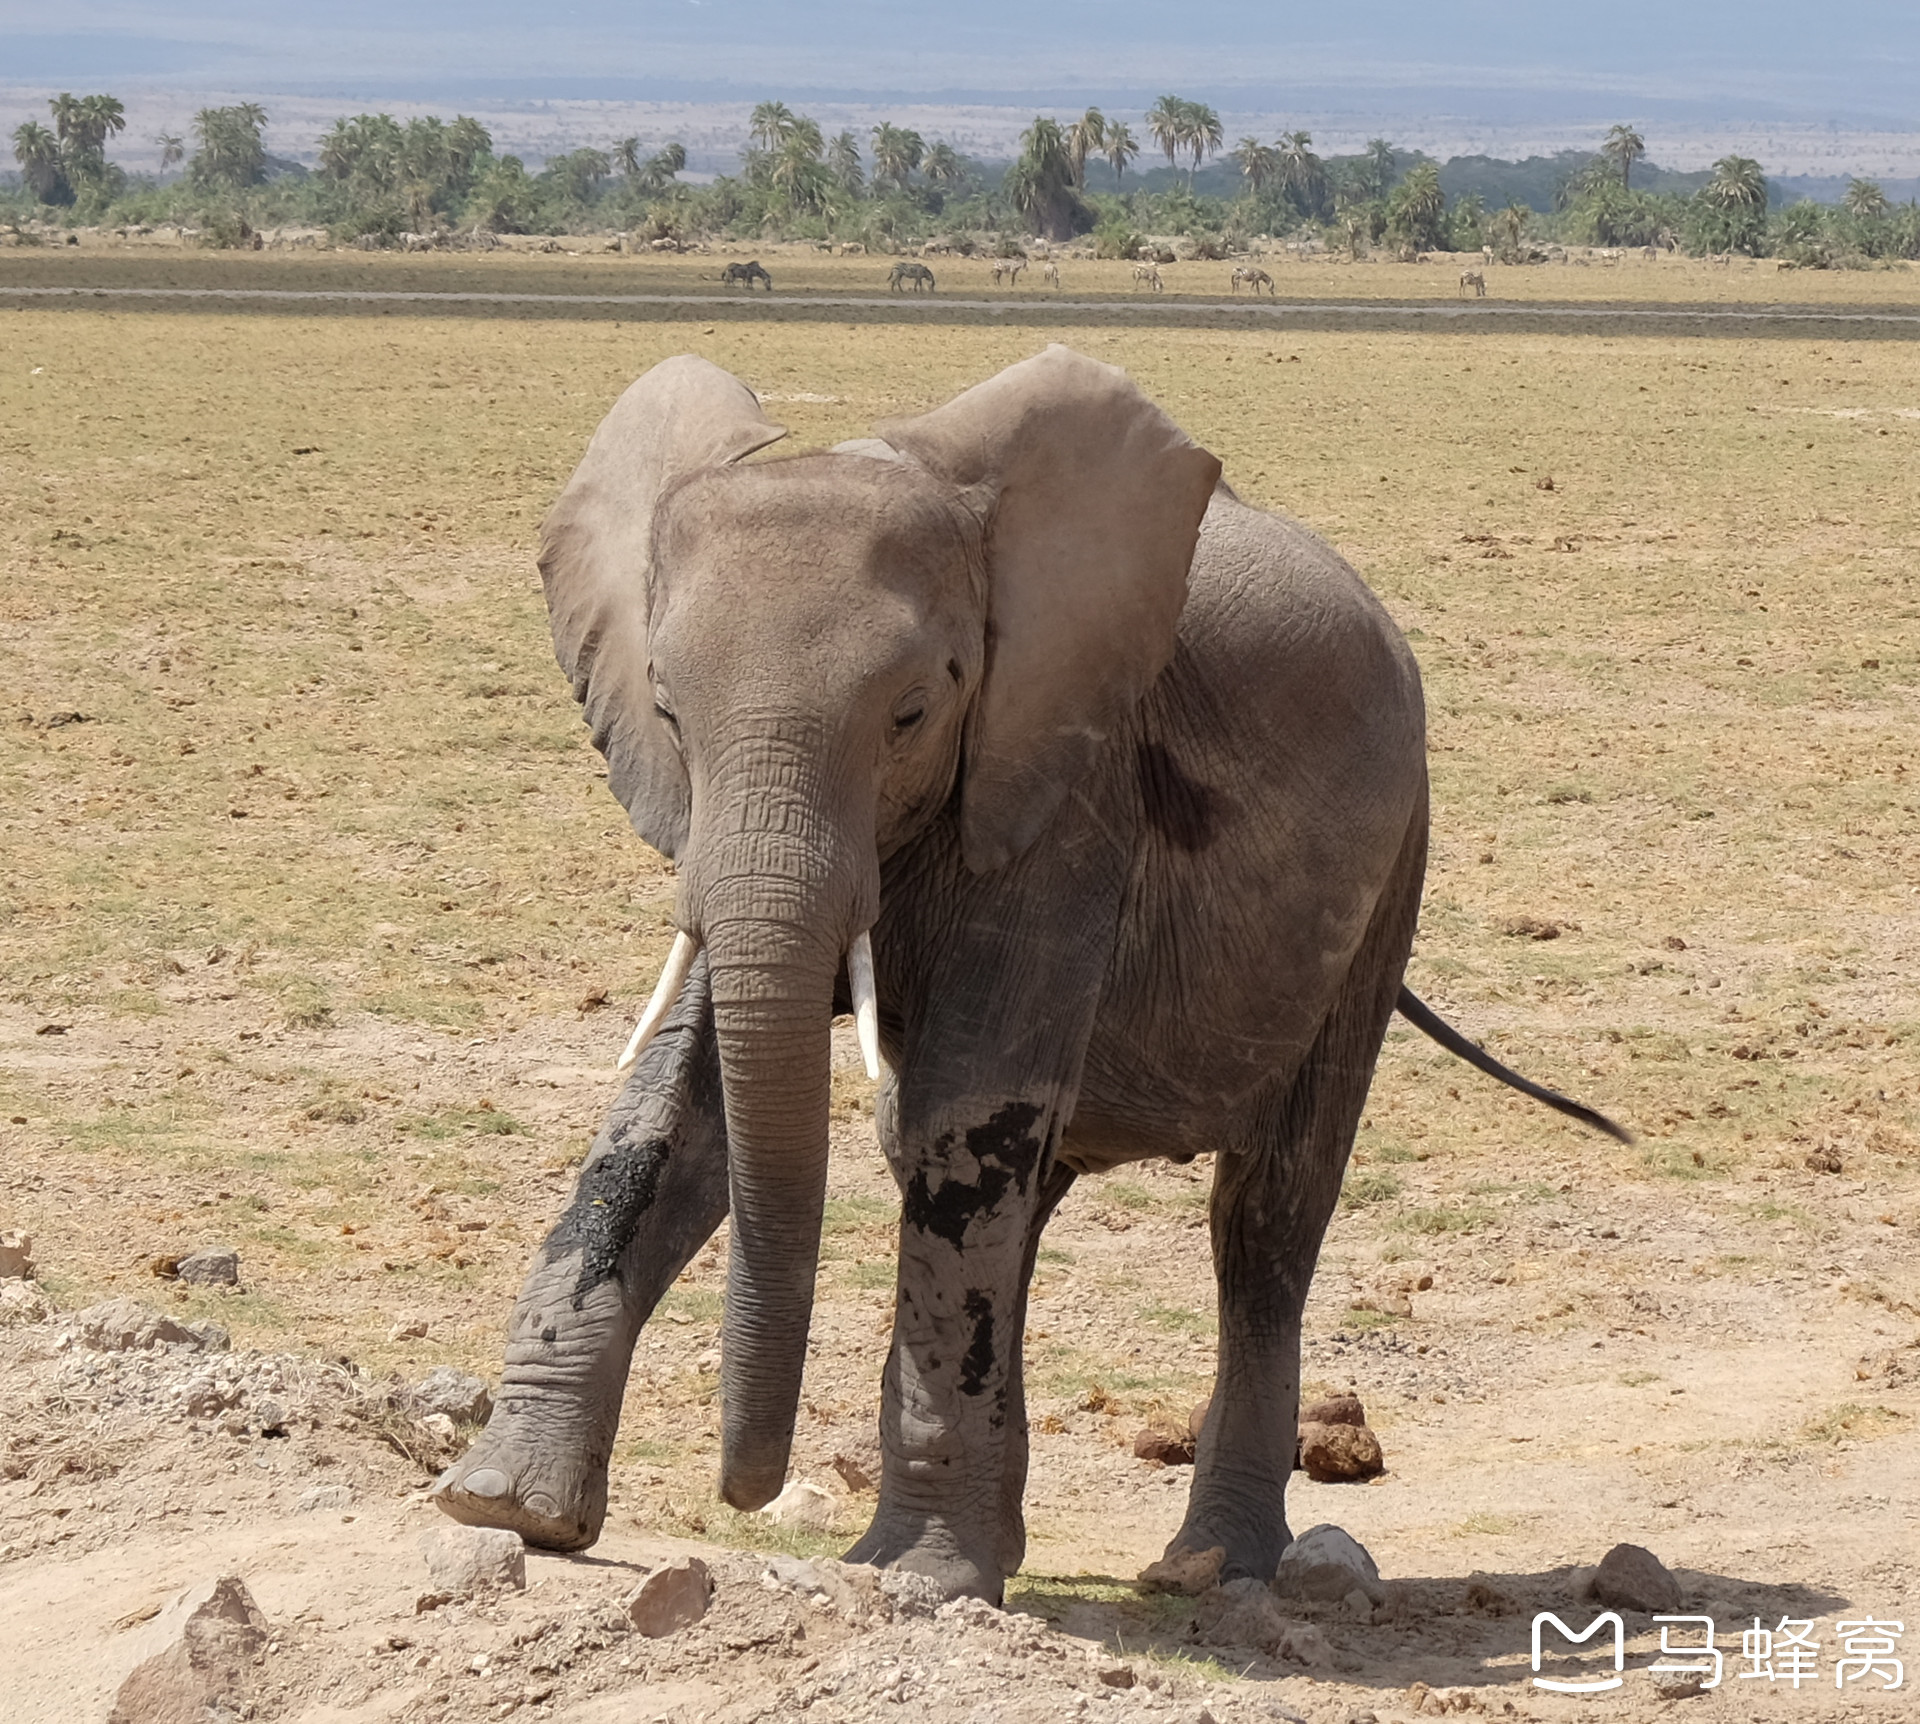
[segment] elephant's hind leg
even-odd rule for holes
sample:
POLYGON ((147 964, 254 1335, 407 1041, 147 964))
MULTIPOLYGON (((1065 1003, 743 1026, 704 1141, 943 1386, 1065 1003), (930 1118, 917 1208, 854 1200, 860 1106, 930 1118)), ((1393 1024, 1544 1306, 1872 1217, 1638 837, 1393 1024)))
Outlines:
POLYGON ((699 961, 668 1024, 651 1044, 603 1125, 565 1212, 537 1254, 510 1321, 502 1382, 488 1426, 470 1450, 443 1473, 433 1491, 440 1508, 458 1521, 516 1530, 530 1544, 561 1550, 582 1549, 597 1540, 607 1507, 608 1470, 634 1344, 656 1302, 727 1215, 728 1195, 725 1136, 705 962, 699 961))
POLYGON ((1187 1516, 1166 1555, 1224 1550, 1220 1579, 1271 1578, 1290 1538, 1284 1502, 1296 1450, 1302 1313, 1326 1225, 1330 1221, 1412 940, 1424 868, 1426 819, 1423 805, 1345 981, 1305 1061, 1286 1090, 1274 1097, 1244 1140, 1220 1153, 1210 1207, 1219 1310, 1218 1364, 1212 1408, 1201 1433, 1187 1516))

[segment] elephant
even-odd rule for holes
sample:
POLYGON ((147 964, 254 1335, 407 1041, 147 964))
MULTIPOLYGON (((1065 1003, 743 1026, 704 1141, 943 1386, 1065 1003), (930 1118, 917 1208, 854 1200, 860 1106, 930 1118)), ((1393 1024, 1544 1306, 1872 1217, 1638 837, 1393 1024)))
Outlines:
MULTIPOLYGON (((681 355, 650 369, 613 405, 544 525, 540 561, 557 654, 635 831, 677 865, 674 948, 625 1057, 632 1070, 518 1299, 490 1424, 434 1486, 445 1513, 566 1551, 597 1539, 630 1354, 655 1303, 723 1220, 732 1232, 722 1331, 720 1496, 742 1510, 766 1505, 785 1483, 806 1353, 828 1165, 830 1023, 850 1011, 878 1091, 877 1134, 902 1194, 895 1318, 883 1372, 879 1503, 847 1559, 919 1571, 953 1594, 996 1600, 1023 1557, 1027 1435, 1021 1353, 1027 1291, 1043 1226, 1076 1179, 1148 1157, 1216 1157, 1210 1214, 1220 1322, 1216 1388, 1174 1554, 1222 1549, 1221 1577, 1272 1576, 1289 1537, 1284 1498, 1294 1459, 1302 1304, 1395 1006, 1426 1012, 1401 983, 1420 904, 1429 833, 1424 712, 1415 658, 1380 603, 1339 555, 1297 523, 1248 507, 1221 479, 1221 467, 1120 371, 1054 345, 934 408, 827 451, 749 461, 784 434, 745 385, 703 359, 681 355)), ((1521 1082, 1427 1013, 1476 1064, 1521 1082)))

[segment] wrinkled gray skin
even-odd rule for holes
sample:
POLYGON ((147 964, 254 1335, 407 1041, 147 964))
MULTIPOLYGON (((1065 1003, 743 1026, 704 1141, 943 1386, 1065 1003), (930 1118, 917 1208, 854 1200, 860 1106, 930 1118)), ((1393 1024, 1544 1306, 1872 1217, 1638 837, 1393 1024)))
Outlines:
POLYGON ((778 434, 744 386, 697 358, 666 361, 615 406, 546 526, 542 562, 559 653, 638 832, 679 863, 676 921, 703 946, 677 1010, 632 1075, 518 1301, 491 1425, 436 1489, 447 1513, 565 1550, 595 1541, 630 1352, 656 1300, 724 1218, 733 1232, 723 1327, 721 1495, 748 1509, 783 1487, 804 1363, 827 1167, 830 1018, 849 1004, 843 954, 870 927, 887 1067, 876 1119, 903 1197, 896 1320, 884 1375, 879 1508, 849 1558, 922 1571, 951 1591, 995 1599, 1023 1556, 1027 1432, 1019 1348, 1040 1229, 1075 1177, 1150 1156, 1217 1157, 1210 1216, 1220 1315, 1217 1388, 1174 1552, 1225 1547, 1224 1577, 1272 1575, 1289 1536, 1283 1504, 1295 1448, 1301 1311, 1414 933, 1428 833, 1422 699, 1414 659, 1380 606, 1341 558, 1298 525, 1245 507, 1218 481, 1218 466, 1113 369, 1055 347, 928 413, 833 453, 743 463, 778 434))

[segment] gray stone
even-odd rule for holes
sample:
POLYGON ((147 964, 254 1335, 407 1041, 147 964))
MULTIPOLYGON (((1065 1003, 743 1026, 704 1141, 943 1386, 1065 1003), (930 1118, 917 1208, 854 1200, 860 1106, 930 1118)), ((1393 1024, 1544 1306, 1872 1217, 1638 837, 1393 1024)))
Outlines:
POLYGON ((20 1279, 0 1280, 0 1328, 34 1324, 44 1321, 53 1314, 53 1305, 36 1281, 20 1279))
POLYGON ((249 1410, 251 1421, 263 1434, 284 1431, 288 1415, 284 1405, 276 1396, 262 1395, 251 1400, 249 1410))
POLYGON ((237 1286, 239 1281, 239 1259, 237 1251, 230 1248, 212 1247, 197 1251, 181 1259, 177 1268, 177 1278, 191 1284, 207 1286, 237 1286))
POLYGON ((159 1649, 136 1666, 121 1685, 108 1724, 194 1724, 205 1718, 233 1718, 252 1714, 247 1694, 267 1636, 267 1623, 241 1578, 228 1576, 201 1583, 178 1596, 155 1622, 145 1638, 159 1649))
POLYGON ((1678 1611, 1683 1600, 1678 1581, 1649 1549, 1624 1542, 1613 1547, 1602 1560, 1590 1583, 1591 1596, 1613 1609, 1657 1613, 1678 1611))
POLYGON ((1672 1670, 1655 1669, 1650 1677, 1655 1694, 1661 1699, 1674 1700, 1695 1696, 1707 1691, 1705 1685, 1710 1676, 1710 1671, 1672 1670))
POLYGON ((1364 1480, 1384 1472, 1384 1456, 1376 1435, 1365 1425, 1308 1421, 1298 1426, 1299 1464, 1316 1484, 1364 1480))
POLYGON ((1321 1524, 1298 1536, 1281 1555, 1273 1589, 1283 1597, 1329 1601, 1341 1600, 1357 1588, 1374 1606, 1386 1602, 1386 1592, 1377 1567, 1367 1550, 1337 1525, 1321 1524))
POLYGON ((653 1571, 623 1601, 622 1608, 637 1632, 651 1638, 663 1638, 700 1621, 706 1614, 713 1592, 713 1581, 707 1565, 697 1557, 686 1556, 653 1571))
POLYGON ((423 1537, 421 1545, 434 1591, 457 1597, 499 1589, 525 1590, 525 1547, 519 1534, 505 1529, 451 1525, 423 1537))
POLYGON ((314 1485, 302 1492, 295 1504, 295 1513, 331 1512, 350 1508, 356 1499, 353 1488, 345 1484, 314 1485))
POLYGON ((116 1298, 99 1303, 78 1313, 74 1320, 79 1338, 92 1350, 110 1353, 150 1350, 162 1346, 181 1345, 204 1351, 207 1345, 205 1337, 162 1313, 129 1298, 116 1298))
POLYGON ((490 1417, 492 1406, 490 1393, 484 1379, 447 1365, 441 1365, 428 1372, 410 1391, 412 1403, 420 1414, 442 1414, 458 1423, 483 1424, 490 1417))

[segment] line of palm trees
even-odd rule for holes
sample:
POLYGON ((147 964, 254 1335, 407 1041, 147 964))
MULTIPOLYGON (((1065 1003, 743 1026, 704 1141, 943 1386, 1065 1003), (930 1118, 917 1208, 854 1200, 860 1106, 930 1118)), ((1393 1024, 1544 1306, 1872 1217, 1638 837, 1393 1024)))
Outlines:
POLYGON ((884 121, 870 129, 870 175, 856 134, 846 129, 827 140, 818 122, 778 101, 763 101, 752 110, 748 127, 749 147, 745 154, 746 178, 775 192, 795 211, 824 212, 839 203, 859 197, 870 187, 875 194, 906 191, 917 171, 930 186, 953 187, 965 179, 965 166, 957 151, 945 141, 928 144, 917 131, 884 121))
POLYGON ((17 126, 12 135, 15 159, 29 188, 43 202, 68 202, 80 188, 105 184, 108 174, 104 151, 108 139, 126 128, 123 104, 109 94, 78 96, 63 91, 48 102, 52 128, 30 120, 17 126))

